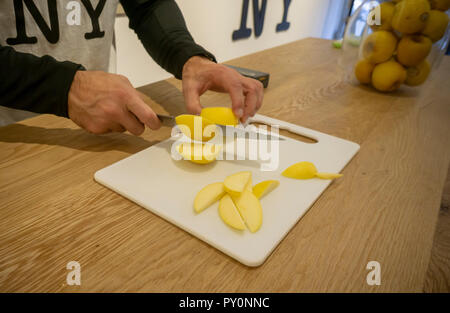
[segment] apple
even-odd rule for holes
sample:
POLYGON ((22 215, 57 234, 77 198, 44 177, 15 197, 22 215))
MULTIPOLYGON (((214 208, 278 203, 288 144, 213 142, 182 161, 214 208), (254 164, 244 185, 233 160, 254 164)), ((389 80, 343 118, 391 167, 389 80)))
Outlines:
POLYGON ((299 162, 289 167, 281 173, 282 175, 289 178, 300 179, 311 179, 316 177, 322 179, 333 179, 338 178, 343 176, 342 174, 328 173, 320 173, 314 164, 310 162, 299 162))
POLYGON ((316 177, 322 179, 328 180, 329 179, 334 179, 339 178, 343 176, 343 174, 336 173, 332 173, 318 172, 317 174, 316 172, 316 177))
POLYGON ((279 181, 275 180, 269 180, 258 183, 252 189, 253 194, 259 199, 260 199, 266 195, 279 186, 279 181))
POLYGON ((302 179, 310 179, 315 177, 317 172, 318 172, 317 169, 313 163, 309 162, 299 162, 289 167, 285 170, 282 173, 282 175, 289 178, 302 179))
POLYGON ((238 197, 243 192, 251 178, 251 172, 249 171, 244 171, 228 176, 224 181, 224 187, 227 192, 232 196, 238 197))
POLYGON ((207 119, 200 116, 185 114, 176 117, 175 121, 181 131, 185 135, 193 140, 197 141, 201 141, 203 142, 211 140, 215 135, 216 125, 211 121, 207 119))
POLYGON ((239 212, 229 194, 225 194, 221 199, 219 203, 219 214, 221 218, 226 224, 235 229, 240 230, 245 230, 246 227, 241 217, 239 212))
POLYGON ((207 108, 203 108, 201 112, 200 116, 216 124, 223 125, 227 125, 236 126, 239 122, 238 118, 235 116, 231 108, 223 107, 209 107, 207 108))
POLYGON ((263 218, 263 214, 261 205, 258 199, 250 190, 244 189, 241 195, 237 198, 232 198, 238 210, 248 229, 253 233, 259 230, 262 224, 263 218))
POLYGON ((201 212, 223 197, 226 193, 223 182, 219 182, 217 183, 213 183, 205 187, 198 192, 194 200, 194 208, 195 212, 199 213, 201 212))
POLYGON ((367 60, 365 59, 361 59, 356 65, 354 71, 356 77, 360 83, 365 84, 370 84, 372 79, 372 74, 375 67, 375 64, 371 63, 367 60))
POLYGON ((182 156, 184 160, 188 160, 194 163, 199 164, 208 164, 215 161, 221 150, 221 145, 214 144, 196 143, 181 143, 176 148, 177 152, 182 156))
POLYGON ((369 62, 375 64, 381 63, 386 61, 390 59, 394 53, 396 49, 398 41, 396 37, 393 33, 388 31, 381 30, 373 33, 369 35, 366 39, 363 44, 362 51, 364 58, 369 62))

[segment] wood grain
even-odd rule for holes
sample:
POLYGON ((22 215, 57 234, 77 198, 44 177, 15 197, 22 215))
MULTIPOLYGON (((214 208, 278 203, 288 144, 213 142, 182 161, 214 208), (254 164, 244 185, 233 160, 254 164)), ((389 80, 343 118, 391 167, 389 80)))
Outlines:
MULTIPOLYGON (((360 143, 362 149, 344 171, 345 178, 335 181, 286 237, 263 265, 257 268, 248 268, 174 226, 94 182, 93 175, 96 171, 168 137, 170 128, 154 132, 147 131, 140 137, 123 134, 95 136, 78 129, 71 121, 53 116, 41 116, 0 129, 0 291, 90 292, 94 291, 201 292, 312 292, 326 291, 343 292, 419 292, 423 290, 450 154, 450 112, 448 83, 450 76, 450 59, 445 57, 440 69, 425 89, 408 89, 392 94, 379 94, 367 88, 351 84, 342 75, 337 65, 340 51, 332 49, 329 41, 310 38, 234 60, 229 63, 271 73, 270 87, 265 91, 264 105, 260 113, 360 143), (81 264, 82 286, 65 286, 66 264, 73 259, 81 264), (369 286, 366 282, 366 264, 373 259, 381 264, 381 286, 369 286)), ((155 109, 174 114, 184 112, 180 81, 171 79, 140 88, 147 102, 155 109)), ((201 99, 204 106, 230 105, 228 95, 207 92, 201 99)))
POLYGON ((424 286, 424 292, 431 293, 435 292, 444 293, 450 293, 450 167, 449 169, 446 182, 443 193, 442 202, 437 225, 434 237, 432 251, 424 286))

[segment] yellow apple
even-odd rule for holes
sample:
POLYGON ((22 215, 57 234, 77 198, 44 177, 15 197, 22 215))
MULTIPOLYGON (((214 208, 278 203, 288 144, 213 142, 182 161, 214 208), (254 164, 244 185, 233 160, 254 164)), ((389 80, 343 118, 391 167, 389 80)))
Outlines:
POLYGON ((197 213, 201 212, 223 197, 226 194, 223 183, 219 182, 208 185, 199 191, 196 196, 194 200, 194 209, 197 213))
POLYGON ((390 61, 377 65, 374 70, 372 76, 372 83, 373 87, 380 91, 384 92, 388 92, 396 90, 405 82, 406 78, 406 71, 401 64, 391 59, 390 61))
POLYGON ((384 2, 379 5, 375 10, 380 10, 380 25, 373 25, 370 27, 374 30, 385 30, 389 31, 393 29, 391 24, 395 9, 395 4, 391 2, 384 2))
POLYGON ((203 141, 203 142, 211 140, 215 136, 216 125, 212 122, 204 118, 194 115, 184 114, 176 117, 175 119, 176 123, 180 129, 185 135, 193 140, 198 141, 203 141))
POLYGON ((245 189, 242 193, 237 200, 233 199, 238 210, 248 229, 253 233, 259 230, 262 224, 263 218, 263 214, 261 205, 257 197, 250 191, 245 189))
POLYGON ((384 62, 391 58, 395 51, 397 44, 397 40, 396 36, 392 33, 388 31, 381 30, 370 34, 364 42, 362 49, 363 55, 365 59, 369 62, 375 64, 384 62))
POLYGON ((221 145, 216 144, 194 143, 181 143, 176 148, 178 153, 182 156, 184 160, 188 160, 194 163, 199 164, 208 164, 214 162, 218 156, 221 150, 221 145))
POLYGON ((428 37, 421 35, 405 35, 400 41, 398 45, 397 52, 397 59, 402 65, 409 66, 415 66, 422 62, 426 58, 430 52, 432 47, 432 41, 428 37))
POLYGON ((207 108, 203 108, 201 112, 201 117, 205 118, 210 121, 216 124, 223 125, 227 125, 236 126, 239 122, 238 118, 235 116, 231 108, 223 107, 209 107, 207 108))
POLYGON ((394 15, 392 19, 392 27, 396 30, 404 34, 411 34, 416 33, 422 31, 425 27, 427 20, 429 16, 430 9, 430 3, 426 0, 406 0, 400 2, 396 4, 395 9, 394 15))
POLYGON ((372 73, 375 66, 376 65, 371 63, 365 59, 362 59, 356 64, 355 69, 355 75, 359 82, 363 84, 370 84, 371 82, 372 73))
POLYGON ((288 168, 282 172, 282 175, 289 178, 300 179, 304 180, 305 179, 311 179, 316 177, 323 179, 333 179, 338 178, 343 176, 342 174, 326 173, 319 173, 316 167, 313 163, 304 161, 305 162, 300 162, 293 165, 288 168))
POLYGON ((430 0, 431 6, 431 8, 435 10, 446 11, 450 8, 450 0, 430 0))
POLYGON ((253 194, 259 199, 260 199, 266 195, 279 186, 279 181, 275 180, 269 180, 258 183, 252 189, 253 194))
POLYGON ((313 163, 309 162, 299 162, 289 167, 282 172, 282 175, 289 178, 300 179, 310 179, 315 177, 317 172, 318 172, 317 169, 313 163))
POLYGON ((229 195, 225 194, 221 199, 219 203, 219 214, 221 218, 226 224, 235 229, 240 230, 245 230, 245 225, 233 201, 229 195))
POLYGON ((444 12, 436 10, 431 10, 429 18, 425 27, 422 33, 430 38, 434 42, 439 41, 445 34, 449 20, 448 15, 444 12))
POLYGON ((328 180, 332 179, 336 179, 342 177, 343 175, 344 174, 334 173, 318 172, 320 173, 316 173, 316 177, 322 179, 328 180))
POLYGON ((423 84, 429 76, 431 69, 429 62, 426 60, 414 67, 411 67, 407 68, 407 77, 405 83, 406 84, 410 86, 417 86, 423 84))
POLYGON ((224 186, 226 191, 231 195, 236 197, 241 195, 241 194, 244 190, 246 188, 247 184, 251 178, 251 172, 249 171, 244 171, 228 176, 224 181, 224 186))

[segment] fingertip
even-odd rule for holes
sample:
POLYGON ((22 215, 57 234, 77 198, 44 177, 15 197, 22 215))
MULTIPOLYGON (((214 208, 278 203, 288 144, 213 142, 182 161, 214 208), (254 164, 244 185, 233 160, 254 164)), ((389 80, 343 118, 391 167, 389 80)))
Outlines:
POLYGON ((190 114, 196 115, 200 115, 200 114, 202 110, 202 108, 196 105, 197 106, 187 106, 187 109, 190 114))
POLYGON ((146 124, 150 129, 154 130, 158 130, 162 125, 161 121, 156 114, 157 113, 152 112, 151 118, 149 118, 146 124))
POLYGON ((243 109, 241 108, 237 108, 239 109, 235 109, 234 112, 235 116, 239 118, 242 118, 244 113, 243 109))

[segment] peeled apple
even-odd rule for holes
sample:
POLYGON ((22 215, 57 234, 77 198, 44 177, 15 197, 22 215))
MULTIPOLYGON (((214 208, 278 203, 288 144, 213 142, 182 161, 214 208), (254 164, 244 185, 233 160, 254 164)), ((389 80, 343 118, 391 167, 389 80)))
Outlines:
POLYGON ((300 179, 311 179, 316 177, 322 179, 333 179, 338 178, 343 176, 342 174, 328 173, 319 173, 316 167, 313 163, 309 162, 299 162, 289 167, 281 173, 282 175, 289 178, 300 179))
POLYGON ((231 108, 223 107, 211 107, 207 108, 203 108, 200 116, 216 124, 223 125, 227 125, 236 126, 239 122, 238 118, 235 116, 231 108))

